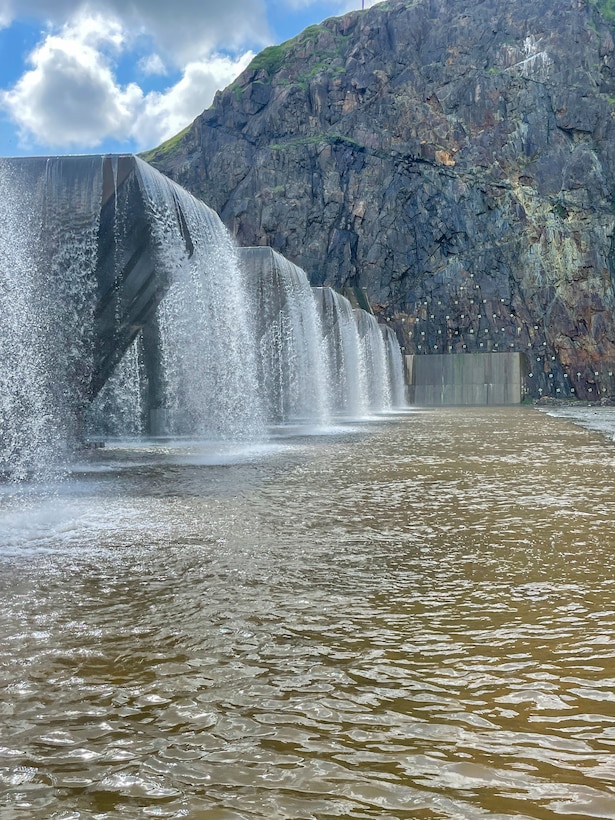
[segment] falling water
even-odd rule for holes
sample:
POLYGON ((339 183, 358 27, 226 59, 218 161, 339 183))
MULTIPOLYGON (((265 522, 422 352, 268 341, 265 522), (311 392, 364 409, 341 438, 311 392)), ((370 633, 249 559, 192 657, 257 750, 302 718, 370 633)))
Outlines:
POLYGON ((391 387, 388 374, 387 357, 383 335, 380 331, 378 323, 373 315, 361 310, 354 310, 360 339, 361 352, 366 368, 370 411, 375 412, 381 412, 391 408, 391 387))
POLYGON ((35 466, 35 453, 41 453, 43 463, 48 460, 41 451, 43 443, 49 443, 49 425, 45 414, 46 392, 41 326, 31 307, 35 303, 36 283, 36 260, 31 236, 30 223, 33 217, 31 205, 25 196, 15 196, 12 192, 22 190, 16 170, 0 165, 0 197, 4 203, 12 201, 12 207, 0 210, 0 270, 2 274, 2 287, 0 291, 0 309, 2 317, 2 331, 0 335, 0 418, 1 433, 0 446, 0 469, 4 472, 11 469, 14 477, 21 478, 35 466))
POLYGON ((397 378, 399 350, 392 335, 385 343, 374 317, 362 311, 353 312, 347 300, 329 290, 312 290, 305 272, 269 248, 236 249, 217 215, 200 201, 135 157, 91 156, 0 160, 0 193, 5 204, 0 217, 0 308, 3 318, 0 334, 0 471, 18 480, 69 465, 75 447, 94 426, 104 435, 150 432, 220 441, 261 440, 268 423, 293 422, 327 425, 334 414, 362 417, 403 403, 397 378), (387 353, 394 365, 387 371, 387 353))
POLYGON ((407 406, 406 389, 404 374, 404 366, 400 346, 396 335, 392 329, 387 325, 381 324, 380 328, 384 338, 389 382, 390 386, 391 405, 393 409, 399 409, 407 406))
POLYGON ((0 470, 16 481, 28 476, 44 479, 62 469, 81 435, 81 423, 87 400, 87 384, 93 343, 94 278, 102 164, 101 157, 80 158, 79 172, 59 158, 37 159, 24 166, 0 159, 0 194, 4 206, 0 211, 0 305, 2 324, 0 331, 0 470))
POLYGON ((144 421, 145 411, 143 391, 144 378, 142 358, 142 338, 139 334, 130 346, 101 390, 92 402, 87 415, 87 431, 90 436, 138 436, 144 433, 144 421))
POLYGON ((142 162, 138 161, 139 176, 151 216, 159 263, 170 272, 171 287, 158 308, 167 433, 196 435, 219 440, 256 438, 261 432, 263 419, 258 390, 252 328, 250 323, 244 285, 235 249, 228 234, 216 214, 204 204, 142 162), (189 251, 185 245, 189 236, 189 251))
POLYGON ((257 339, 259 380, 269 420, 278 422, 303 421, 325 424, 330 420, 331 408, 330 386, 331 381, 320 321, 316 308, 314 297, 305 272, 269 248, 247 248, 242 250, 242 261, 248 273, 257 324, 257 339))
POLYGON ((347 299, 328 287, 313 288, 320 315, 326 349, 330 364, 334 409, 336 413, 355 418, 365 417, 369 411, 369 396, 367 380, 366 362, 364 358, 355 314, 350 303, 347 299))

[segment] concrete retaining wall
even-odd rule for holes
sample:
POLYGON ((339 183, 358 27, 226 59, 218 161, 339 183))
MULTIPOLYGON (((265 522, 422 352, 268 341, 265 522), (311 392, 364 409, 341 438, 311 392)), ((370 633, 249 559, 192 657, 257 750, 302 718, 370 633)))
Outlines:
POLYGON ((410 403, 421 406, 486 405, 507 405, 520 403, 522 396, 523 357, 521 353, 487 353, 471 354, 456 354, 410 355, 405 357, 410 403))

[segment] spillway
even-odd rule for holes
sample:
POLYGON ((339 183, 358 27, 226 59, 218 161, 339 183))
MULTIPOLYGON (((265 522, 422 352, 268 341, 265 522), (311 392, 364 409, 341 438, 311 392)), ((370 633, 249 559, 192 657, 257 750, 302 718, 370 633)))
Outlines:
POLYGON ((216 441, 262 440, 272 424, 305 422, 326 427, 336 415, 358 418, 396 406, 400 401, 391 368, 394 333, 384 337, 373 315, 352 308, 345 298, 328 289, 311 289, 306 272, 269 248, 237 249, 217 215, 206 205, 134 156, 91 156, 0 160, 0 193, 5 204, 0 213, 0 309, 4 318, 0 331, 0 472, 16 480, 65 470, 87 433, 137 435, 191 436, 216 441))
POLYGON ((276 422, 303 421, 325 423, 330 422, 332 408, 331 389, 331 372, 323 344, 322 326, 308 279, 304 271, 268 247, 242 248, 241 257, 249 283, 249 297, 253 303, 259 379, 269 420, 276 422))
POLYGON ((325 346, 333 379, 334 405, 336 413, 353 418, 362 418, 370 412, 367 364, 358 330, 357 315, 347 299, 329 287, 313 288, 322 323, 325 346))

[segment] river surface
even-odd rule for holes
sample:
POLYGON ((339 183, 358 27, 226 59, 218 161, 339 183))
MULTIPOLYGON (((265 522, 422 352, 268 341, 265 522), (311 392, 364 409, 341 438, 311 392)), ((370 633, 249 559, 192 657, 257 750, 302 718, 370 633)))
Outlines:
POLYGON ((95 452, 56 488, 0 491, 0 817, 4 820, 135 820, 143 818, 191 818, 195 820, 373 818, 615 818, 615 446, 608 435, 526 408, 424 410, 323 436, 278 438, 270 447, 220 453, 199 445, 120 444, 95 452))

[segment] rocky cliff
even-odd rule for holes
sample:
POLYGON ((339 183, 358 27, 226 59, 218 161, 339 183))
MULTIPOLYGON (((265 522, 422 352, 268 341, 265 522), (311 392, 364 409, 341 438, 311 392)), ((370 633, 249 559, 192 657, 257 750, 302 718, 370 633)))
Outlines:
POLYGON ((407 352, 521 351, 528 355, 527 387, 531 395, 576 396, 592 399, 615 395, 615 245, 615 25, 600 11, 598 0, 392 0, 310 27, 294 40, 263 50, 241 76, 185 132, 147 155, 146 159, 215 208, 242 245, 271 245, 307 271, 315 284, 364 286, 382 317, 394 323, 407 352))

